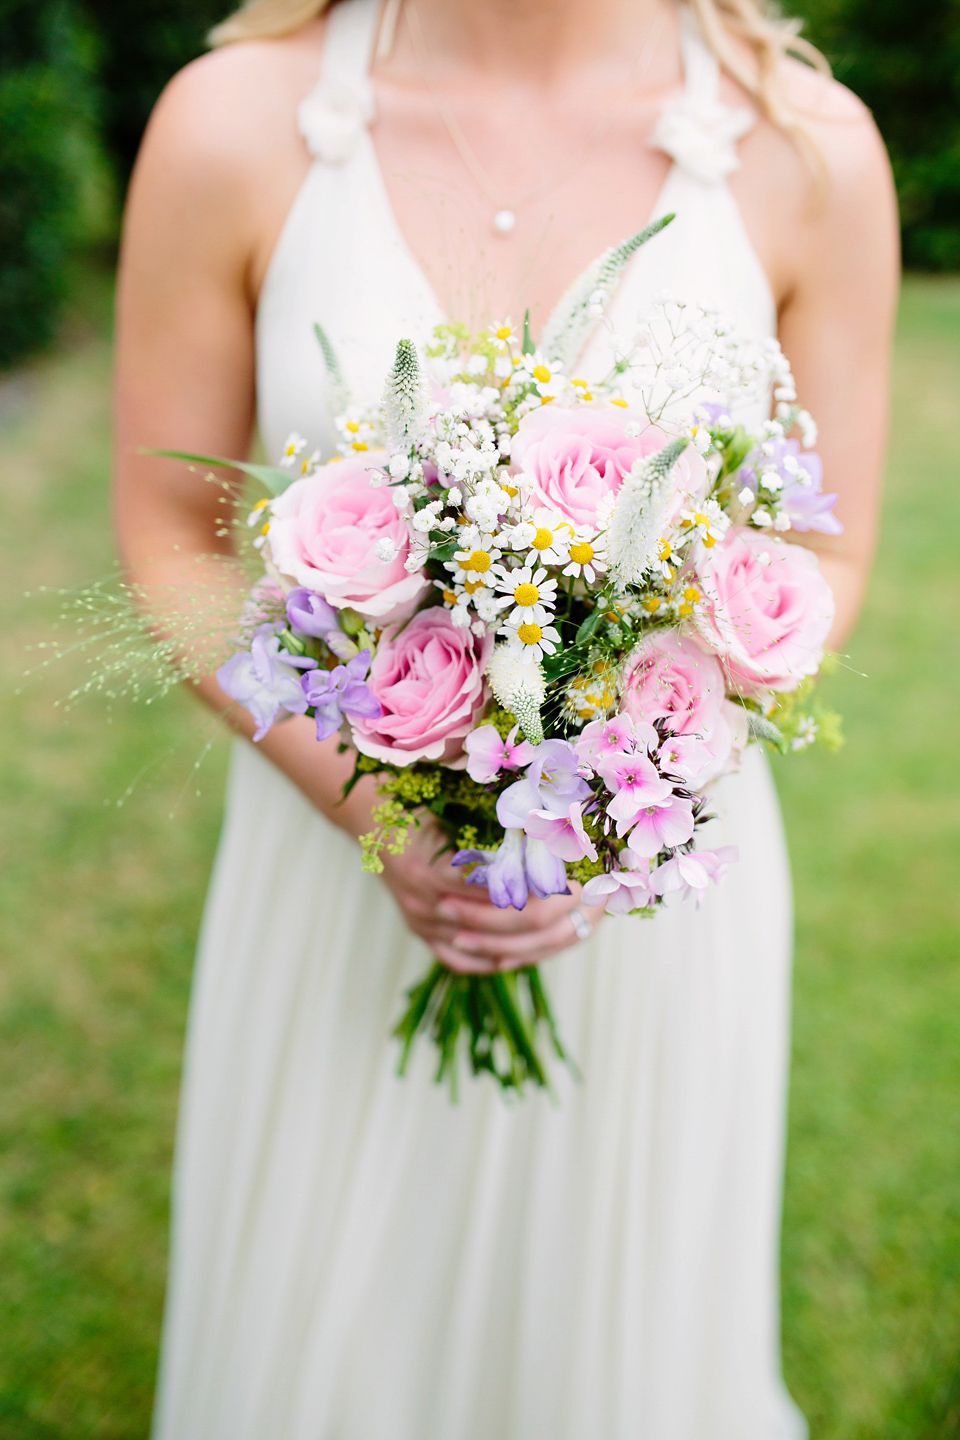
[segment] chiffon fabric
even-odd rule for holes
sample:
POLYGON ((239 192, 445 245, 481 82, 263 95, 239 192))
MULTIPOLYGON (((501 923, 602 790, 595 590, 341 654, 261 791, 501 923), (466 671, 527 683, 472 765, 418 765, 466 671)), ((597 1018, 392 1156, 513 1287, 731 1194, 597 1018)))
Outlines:
MULTIPOLYGON (((434 1083, 427 1045, 401 1080, 389 1031, 430 954, 406 929, 383 882, 360 871, 358 850, 249 744, 235 745, 224 828, 203 925, 190 1017, 174 1180, 172 1257, 153 1440, 798 1440, 805 1428, 779 1378, 777 1267, 791 932, 789 881, 777 803, 763 755, 752 748, 739 773, 719 781, 706 844, 737 844, 741 859, 700 908, 671 904, 654 919, 617 919, 546 966, 544 974, 583 1081, 558 1072, 556 1091, 508 1102, 488 1080, 463 1083, 457 1106, 434 1083)), ((368 128, 374 110, 366 74, 378 17, 376 0, 342 0, 330 14, 322 77, 300 112, 300 129, 315 159, 273 254, 257 320, 260 426, 273 457, 293 429, 330 454, 334 403, 312 327, 323 324, 354 395, 378 397, 398 337, 426 338, 443 313, 392 216, 368 128)), ((674 225, 633 258, 611 307, 624 326, 662 289, 719 304, 753 335, 774 333, 773 297, 724 178, 736 164, 735 143, 750 118, 719 104, 717 65, 684 15, 685 99, 662 118, 654 138, 674 159, 654 213, 677 212, 674 225)), ((577 367, 587 378, 609 368, 607 333, 600 327, 577 367)))

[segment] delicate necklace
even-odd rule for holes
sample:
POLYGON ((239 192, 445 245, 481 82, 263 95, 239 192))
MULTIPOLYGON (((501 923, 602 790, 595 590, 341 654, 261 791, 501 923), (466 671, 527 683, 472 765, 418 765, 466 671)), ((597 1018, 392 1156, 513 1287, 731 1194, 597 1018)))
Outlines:
POLYGON ((506 238, 517 224, 517 211, 572 177, 586 161, 590 154, 610 130, 626 97, 645 75, 654 43, 658 39, 666 14, 662 8, 653 20, 628 76, 606 116, 587 138, 574 162, 551 174, 510 204, 505 204, 503 196, 491 180, 466 138, 455 116, 432 82, 430 58, 419 16, 413 0, 408 0, 405 10, 412 45, 423 82, 448 133, 467 170, 494 209, 492 224, 495 234, 506 238))

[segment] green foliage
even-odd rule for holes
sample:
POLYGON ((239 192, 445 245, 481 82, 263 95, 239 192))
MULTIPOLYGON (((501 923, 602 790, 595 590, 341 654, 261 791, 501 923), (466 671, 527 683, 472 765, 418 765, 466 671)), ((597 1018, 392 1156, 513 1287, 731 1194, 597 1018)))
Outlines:
POLYGON ((66 289, 69 260, 79 245, 103 233, 109 211, 109 186, 95 136, 96 99, 92 76, 95 54, 91 38, 65 0, 43 3, 32 0, 9 0, 0 7, 0 369, 7 367, 50 340, 66 289))
POLYGON ((125 184, 133 164, 146 122, 160 91, 175 72, 204 51, 207 31, 234 7, 226 0, 141 0, 133 7, 125 0, 80 0, 85 15, 98 34, 101 45, 100 78, 104 96, 103 111, 104 137, 117 166, 121 184, 125 184))
POLYGON ((911 266, 934 269, 960 269, 960 9, 954 0, 927 0, 916 6, 901 0, 792 0, 788 8, 808 20, 807 33, 833 64, 835 76, 859 95, 872 110, 891 154, 901 205, 905 262, 911 266))

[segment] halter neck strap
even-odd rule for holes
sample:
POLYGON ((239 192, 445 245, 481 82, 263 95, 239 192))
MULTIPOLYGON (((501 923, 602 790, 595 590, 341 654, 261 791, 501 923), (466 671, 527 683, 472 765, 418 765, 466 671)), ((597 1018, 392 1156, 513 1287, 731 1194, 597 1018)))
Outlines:
POLYGON ((320 77, 345 82, 364 80, 368 75, 372 60, 381 11, 381 0, 341 0, 330 8, 320 77))
POLYGON ((720 79, 720 67, 717 58, 705 41, 695 14, 690 6, 684 3, 679 6, 681 56, 684 74, 684 87, 686 100, 700 105, 717 101, 719 97, 720 79))

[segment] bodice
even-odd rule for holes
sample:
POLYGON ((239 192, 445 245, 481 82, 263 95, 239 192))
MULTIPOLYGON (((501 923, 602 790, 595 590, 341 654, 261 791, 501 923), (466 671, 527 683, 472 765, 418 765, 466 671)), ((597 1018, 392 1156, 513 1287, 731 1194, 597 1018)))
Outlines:
MULTIPOLYGON (((299 108, 298 125, 313 162, 290 211, 272 257, 259 300, 256 330, 259 428, 267 454, 274 460, 291 430, 299 432, 325 456, 332 452, 335 400, 313 327, 319 323, 332 343, 351 393, 363 402, 378 399, 399 338, 407 335, 422 344, 446 316, 424 273, 406 243, 389 200, 369 128, 376 109, 368 76, 381 0, 340 0, 330 13, 320 78, 299 108)), ((662 292, 720 307, 746 334, 759 338, 776 334, 776 310, 767 278, 725 179, 739 164, 735 143, 753 124, 752 112, 719 101, 719 65, 700 37, 690 11, 681 6, 681 34, 685 81, 682 95, 662 110, 650 143, 667 152, 673 162, 649 219, 675 211, 676 221, 633 257, 607 310, 615 332, 628 333, 643 310, 662 292)), ((587 379, 606 372, 611 364, 608 331, 598 325, 576 366, 587 379)))

